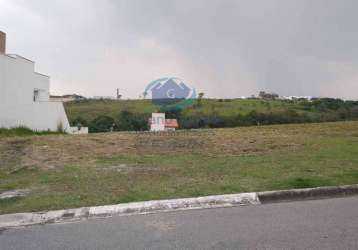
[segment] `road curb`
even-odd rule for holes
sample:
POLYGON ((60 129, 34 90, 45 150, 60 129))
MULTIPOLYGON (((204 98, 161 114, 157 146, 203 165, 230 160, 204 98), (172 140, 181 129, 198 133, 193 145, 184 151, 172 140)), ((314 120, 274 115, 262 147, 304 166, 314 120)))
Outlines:
POLYGON ((118 216, 140 214, 145 214, 159 212, 210 208, 231 207, 247 205, 258 205, 268 203, 310 199, 314 199, 358 195, 358 185, 347 185, 349 186, 326 187, 286 190, 236 194, 211 196, 182 199, 162 200, 130 203, 114 205, 89 207, 33 213, 21 213, 0 215, 0 230, 11 228, 51 223, 59 223, 83 220, 85 219, 118 216))
POLYGON ((274 191, 258 192, 257 194, 259 199, 261 203, 268 203, 299 200, 325 198, 347 196, 354 195, 358 195, 358 185, 345 185, 347 186, 324 187, 312 188, 300 189, 286 190, 274 191))
POLYGON ((85 219, 94 218, 105 217, 136 214, 144 214, 158 212, 196 209, 239 206, 248 205, 256 205, 260 203, 258 199, 257 193, 244 193, 240 194, 224 195, 202 197, 183 199, 161 200, 156 201, 136 202, 124 204, 91 207, 43 212, 35 213, 24 213, 0 215, 0 229, 4 229, 34 225, 52 223, 56 223, 76 221, 85 219))

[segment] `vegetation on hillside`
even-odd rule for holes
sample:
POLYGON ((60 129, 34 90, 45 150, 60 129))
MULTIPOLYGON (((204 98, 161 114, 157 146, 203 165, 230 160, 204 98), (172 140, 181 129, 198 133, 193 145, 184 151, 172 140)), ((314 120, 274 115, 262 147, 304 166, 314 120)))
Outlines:
MULTIPOLYGON (((303 123, 341 121, 354 120, 358 119, 358 102, 350 101, 344 101, 339 99, 325 98, 308 101, 303 99, 294 101, 282 100, 256 99, 205 99, 199 98, 193 106, 182 111, 174 110, 170 112, 166 112, 168 117, 178 119, 181 128, 185 129, 208 128, 218 128, 276 124, 303 123)), ((83 100, 81 101, 67 103, 65 106, 72 125, 76 127, 79 123, 89 126, 91 132, 124 131, 135 131, 147 130, 148 126, 147 122, 152 112, 162 111, 152 104, 150 100, 83 100)))

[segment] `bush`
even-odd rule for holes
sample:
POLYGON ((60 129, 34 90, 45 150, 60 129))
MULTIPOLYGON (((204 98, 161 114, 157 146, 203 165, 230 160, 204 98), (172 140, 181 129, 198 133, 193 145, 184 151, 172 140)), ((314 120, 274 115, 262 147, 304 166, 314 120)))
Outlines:
POLYGON ((281 124, 294 123, 313 122, 314 120, 310 117, 304 114, 299 113, 293 110, 286 110, 282 111, 273 112, 265 113, 259 113, 255 111, 252 111, 245 115, 240 114, 234 117, 232 116, 208 115, 201 115, 197 114, 192 116, 186 116, 182 117, 179 121, 180 127, 185 129, 208 128, 217 128, 232 127, 243 126, 262 125, 281 124))
POLYGON ((342 107, 338 109, 337 112, 337 116, 339 120, 346 120, 350 119, 351 115, 351 111, 348 108, 342 107))
POLYGON ((332 110, 336 110, 335 111, 342 107, 345 107, 345 103, 344 101, 340 99, 328 98, 320 98, 322 99, 317 99, 312 102, 312 104, 318 111, 323 112, 327 111, 328 109, 332 110))
POLYGON ((148 123, 149 115, 134 114, 128 111, 121 111, 116 120, 116 124, 115 129, 117 131, 141 131, 148 130, 148 123))
POLYGON ((114 126, 115 122, 113 118, 108 116, 99 116, 89 123, 89 132, 93 133, 102 132, 108 132, 112 131, 114 126))
POLYGON ((353 106, 355 107, 352 107, 350 111, 350 115, 352 119, 358 119, 358 106, 353 106))
POLYGON ((87 127, 88 125, 88 124, 87 120, 80 116, 76 118, 71 122, 71 126, 82 127, 87 127))
POLYGON ((303 110, 308 111, 312 110, 312 106, 313 106, 311 102, 307 101, 303 101, 299 103, 299 107, 303 110))
POLYGON ((8 129, 4 128, 0 128, 0 137, 13 137, 17 136, 21 137, 37 135, 48 135, 63 134, 63 133, 47 131, 34 131, 26 127, 15 127, 17 128, 12 128, 8 129))
POLYGON ((164 113, 166 114, 166 118, 169 119, 181 119, 179 118, 183 115, 182 114, 180 109, 173 109, 173 110, 165 112, 164 113))

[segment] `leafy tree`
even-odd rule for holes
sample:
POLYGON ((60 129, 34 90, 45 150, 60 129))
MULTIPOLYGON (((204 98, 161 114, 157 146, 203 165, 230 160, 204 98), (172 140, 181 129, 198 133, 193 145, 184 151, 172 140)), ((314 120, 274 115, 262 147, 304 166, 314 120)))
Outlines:
POLYGON ((259 93, 259 97, 263 99, 270 100, 274 100, 278 98, 279 96, 278 94, 274 93, 267 93, 264 91, 260 91, 259 93))
POLYGON ((202 106, 202 100, 205 94, 206 93, 201 92, 198 94, 197 105, 198 107, 202 106))
POLYGON ((198 95, 198 99, 203 99, 203 98, 205 94, 204 92, 200 92, 198 95))

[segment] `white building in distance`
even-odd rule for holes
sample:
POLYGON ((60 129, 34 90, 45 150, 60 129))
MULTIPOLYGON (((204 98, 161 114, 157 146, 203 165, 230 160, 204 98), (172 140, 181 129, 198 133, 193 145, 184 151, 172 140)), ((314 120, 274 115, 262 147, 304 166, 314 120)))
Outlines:
POLYGON ((50 77, 34 72, 35 63, 27 59, 17 55, 6 54, 6 34, 0 31, 0 127, 4 128, 8 128, 24 126, 37 131, 56 131, 61 128, 64 132, 72 133, 62 102, 51 102, 49 96, 50 77))
POLYGON ((178 121, 175 119, 167 119, 166 120, 165 113, 152 113, 152 118, 149 118, 150 131, 154 132, 167 131, 175 131, 178 127, 179 129, 178 121))
POLYGON ((152 113, 152 117, 149 122, 150 124, 150 131, 156 132, 159 131, 165 131, 165 113, 152 113))

